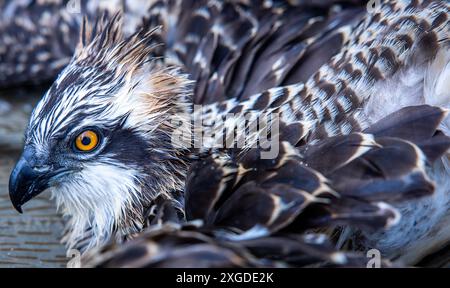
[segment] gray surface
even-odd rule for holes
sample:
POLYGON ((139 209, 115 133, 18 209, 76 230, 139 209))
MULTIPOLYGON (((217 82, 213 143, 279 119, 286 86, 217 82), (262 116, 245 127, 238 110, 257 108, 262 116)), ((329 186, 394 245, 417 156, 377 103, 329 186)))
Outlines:
MULTIPOLYGON (((14 210, 9 199, 8 190, 8 181, 10 173, 15 161, 19 157, 23 139, 23 131, 26 125, 32 107, 37 100, 37 96, 32 97, 23 91, 0 92, 0 267, 65 267, 67 260, 64 246, 60 244, 60 237, 63 228, 61 217, 57 214, 53 202, 49 200, 49 196, 46 192, 24 206, 24 214, 20 214, 14 210)), ((39 95, 41 91, 34 93, 39 95)))

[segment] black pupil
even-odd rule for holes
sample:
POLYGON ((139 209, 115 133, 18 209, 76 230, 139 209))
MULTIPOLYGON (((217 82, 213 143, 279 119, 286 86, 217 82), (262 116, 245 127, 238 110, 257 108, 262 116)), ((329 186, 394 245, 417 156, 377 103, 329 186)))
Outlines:
POLYGON ((82 144, 86 146, 90 144, 91 143, 91 139, 88 137, 84 136, 81 141, 82 144))

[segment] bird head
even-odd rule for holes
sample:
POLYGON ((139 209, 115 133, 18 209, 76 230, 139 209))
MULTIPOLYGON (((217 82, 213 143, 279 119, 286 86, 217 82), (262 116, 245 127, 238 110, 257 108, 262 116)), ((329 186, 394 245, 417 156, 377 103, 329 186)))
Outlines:
POLYGON ((121 16, 117 14, 110 21, 102 20, 91 26, 83 21, 80 41, 73 58, 67 67, 63 70, 35 108, 25 133, 25 143, 23 153, 11 174, 9 185, 10 197, 15 208, 22 213, 22 205, 45 190, 49 190, 60 210, 68 218, 69 232, 66 239, 69 247, 74 247, 89 232, 91 236, 87 248, 101 244, 114 236, 122 236, 142 227, 144 212, 155 198, 161 196, 178 203, 184 182, 188 146, 186 142, 173 143, 171 134, 182 125, 189 123, 191 83, 177 68, 166 66, 159 60, 151 56, 155 48, 153 30, 142 30, 128 37, 122 34, 121 16))

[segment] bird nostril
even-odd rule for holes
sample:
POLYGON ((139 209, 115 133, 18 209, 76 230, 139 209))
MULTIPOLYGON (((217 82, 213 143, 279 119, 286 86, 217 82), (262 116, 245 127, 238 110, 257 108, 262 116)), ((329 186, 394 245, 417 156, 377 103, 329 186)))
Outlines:
POLYGON ((37 172, 44 173, 45 173, 51 170, 51 167, 48 165, 44 165, 40 166, 36 166, 32 167, 33 170, 37 172))

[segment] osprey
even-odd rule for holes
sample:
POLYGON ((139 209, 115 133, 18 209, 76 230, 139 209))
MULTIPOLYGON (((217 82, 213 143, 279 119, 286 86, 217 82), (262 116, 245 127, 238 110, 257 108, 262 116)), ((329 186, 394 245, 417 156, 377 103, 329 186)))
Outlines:
POLYGON ((120 13, 91 25, 83 21, 78 45, 73 57, 33 111, 25 136, 24 152, 11 174, 9 187, 12 204, 20 213, 24 204, 47 189, 67 219, 67 247, 93 252, 86 262, 93 266, 268 266, 312 264, 311 257, 322 263, 345 265, 361 265, 361 259, 348 251, 376 248, 389 258, 412 264, 449 242, 450 182, 448 160, 450 121, 446 116, 450 101, 449 4, 442 1, 389 1, 369 12, 350 1, 345 6, 315 5, 291 1, 156 1, 134 33, 125 37, 120 13), (248 131, 256 119, 276 115, 265 127, 250 135, 242 147, 233 137, 239 124, 248 131), (231 146, 217 148, 207 141, 198 144, 196 122, 201 122, 202 133, 215 135, 214 141, 231 139, 231 146), (260 156, 265 151, 260 138, 263 131, 275 140, 277 153, 269 159, 260 156), (131 238, 138 238, 125 244, 95 250, 114 239, 117 244, 131 238), (203 104, 202 109, 194 109, 194 104, 203 104))

